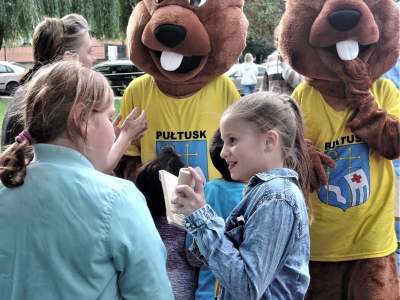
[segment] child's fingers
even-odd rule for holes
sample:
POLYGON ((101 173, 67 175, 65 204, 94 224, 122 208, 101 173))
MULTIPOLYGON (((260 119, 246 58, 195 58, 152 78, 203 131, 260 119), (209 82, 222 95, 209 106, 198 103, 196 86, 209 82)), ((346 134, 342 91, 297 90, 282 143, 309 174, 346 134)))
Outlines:
POLYGON ((171 199, 171 210, 175 213, 183 213, 183 211, 187 209, 185 206, 186 205, 187 207, 189 200, 185 195, 184 193, 176 191, 176 195, 175 197, 171 199))
POLYGON ((146 130, 147 128, 147 120, 146 115, 144 111, 142 111, 142 113, 140 115, 135 121, 139 123, 137 124, 141 124, 146 130))
POLYGON ((179 196, 183 198, 191 197, 194 196, 194 192, 192 188, 189 186, 185 184, 181 185, 177 185, 176 190, 175 188, 175 193, 179 196))
POLYGON ((192 167, 188 167, 188 168, 192 175, 195 183, 194 190, 195 193, 203 193, 204 185, 203 179, 201 175, 193 168, 192 167))
POLYGON ((133 109, 126 118, 126 120, 129 119, 133 120, 136 119, 136 115, 137 115, 139 109, 136 107, 133 108, 133 109))
POLYGON ((146 118, 146 114, 144 110, 142 110, 142 111, 138 118, 136 119, 141 120, 145 119, 143 120, 145 120, 146 118))
POLYGON ((171 204, 172 204, 176 207, 182 207, 185 205, 183 204, 184 200, 180 197, 178 196, 171 199, 171 204))
POLYGON ((122 118, 122 115, 119 113, 115 119, 114 118, 113 125, 114 127, 118 127, 119 124, 122 118))

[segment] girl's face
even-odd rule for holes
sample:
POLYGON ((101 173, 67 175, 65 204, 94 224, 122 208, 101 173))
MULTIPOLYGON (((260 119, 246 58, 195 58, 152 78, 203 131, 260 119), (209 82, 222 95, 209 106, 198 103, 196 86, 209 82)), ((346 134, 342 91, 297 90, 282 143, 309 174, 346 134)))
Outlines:
POLYGON ((227 115, 222 117, 220 125, 221 136, 224 143, 221 153, 221 157, 227 162, 232 179, 244 182, 246 182, 254 175, 259 172, 269 169, 269 156, 266 145, 267 139, 267 134, 258 132, 245 121, 241 119, 232 117, 227 115))
POLYGON ((78 54, 79 60, 83 66, 88 67, 86 68, 91 68, 93 64, 96 60, 95 56, 92 53, 92 49, 91 44, 90 37, 88 33, 86 33, 82 40, 82 44, 79 50, 78 54))
POLYGON ((87 138, 85 144, 85 148, 84 152, 97 170, 102 171, 106 168, 106 163, 108 155, 115 140, 115 134, 112 119, 115 112, 114 105, 114 99, 106 110, 102 112, 93 112, 88 121, 87 128, 87 138))

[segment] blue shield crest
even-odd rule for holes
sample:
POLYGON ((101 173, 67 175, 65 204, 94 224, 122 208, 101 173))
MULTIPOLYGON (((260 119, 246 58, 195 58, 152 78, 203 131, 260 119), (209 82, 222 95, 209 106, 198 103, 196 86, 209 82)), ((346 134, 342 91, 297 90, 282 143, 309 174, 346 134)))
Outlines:
POLYGON ((184 164, 188 166, 195 167, 200 167, 206 179, 208 179, 208 155, 207 140, 195 140, 193 141, 189 140, 187 141, 156 141, 156 150, 158 155, 164 147, 172 147, 179 156, 184 164))
POLYGON ((336 167, 332 169, 328 167, 325 171, 328 177, 328 184, 320 188, 318 195, 320 201, 328 205, 337 207, 345 211, 351 207, 363 204, 368 200, 370 193, 370 177, 369 150, 368 145, 363 143, 361 144, 353 144, 338 146, 333 150, 324 151, 326 154, 336 161, 336 167))

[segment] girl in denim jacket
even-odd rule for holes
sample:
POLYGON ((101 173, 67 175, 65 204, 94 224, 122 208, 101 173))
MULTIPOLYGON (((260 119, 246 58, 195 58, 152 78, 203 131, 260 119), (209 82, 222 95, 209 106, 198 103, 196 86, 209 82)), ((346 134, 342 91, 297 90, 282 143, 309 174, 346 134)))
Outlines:
POLYGON ((243 98, 228 108, 223 114, 220 124, 221 133, 224 144, 221 154, 228 164, 232 179, 248 182, 243 199, 233 211, 225 223, 205 201, 203 183, 200 176, 194 169, 190 168, 195 183, 193 188, 186 185, 179 185, 176 189, 177 197, 174 201, 175 212, 185 214, 185 227, 195 239, 190 251, 209 266, 222 287, 217 293, 218 299, 303 299, 310 280, 308 267, 309 257, 309 228, 306 198, 309 174, 309 161, 305 149, 302 120, 298 107, 290 97, 269 92, 260 92, 243 98))

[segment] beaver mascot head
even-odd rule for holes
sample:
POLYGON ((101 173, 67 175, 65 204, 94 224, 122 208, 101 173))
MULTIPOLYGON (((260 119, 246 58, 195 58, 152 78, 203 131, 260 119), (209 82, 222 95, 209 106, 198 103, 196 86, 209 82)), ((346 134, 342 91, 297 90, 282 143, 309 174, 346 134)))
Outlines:
POLYGON ((196 92, 217 76, 224 73, 237 59, 245 46, 248 23, 243 13, 244 0, 217 0, 142 0, 135 8, 129 21, 127 35, 130 54, 130 59, 145 72, 153 76, 158 86, 164 93, 174 96, 184 96, 196 92))
POLYGON ((294 69, 307 77, 309 82, 324 94, 341 98, 345 97, 343 80, 344 62, 358 59, 365 63, 368 71, 370 81, 373 82, 393 66, 399 55, 399 11, 394 0, 336 0, 320 1, 306 0, 302 1, 288 0, 286 10, 281 22, 282 28, 280 43, 280 48, 283 55, 294 69))
POLYGON ((400 155, 400 143, 399 122, 384 110, 380 108, 371 93, 371 87, 377 79, 393 66, 398 58, 400 45, 399 10, 394 0, 329 0, 325 1, 309 0, 288 0, 285 12, 281 21, 281 33, 279 46, 283 55, 294 69, 305 76, 308 83, 322 94, 326 102, 335 109, 342 110, 346 108, 352 108, 354 113, 346 125, 374 150, 386 158, 395 159, 400 155))

